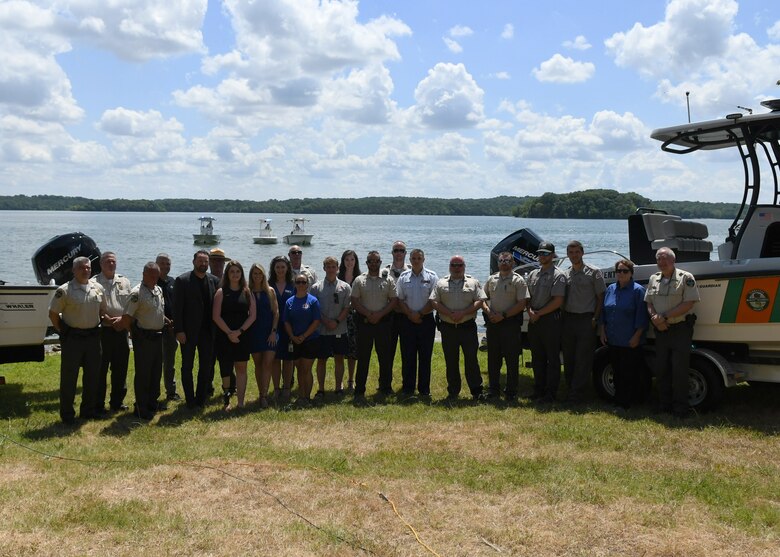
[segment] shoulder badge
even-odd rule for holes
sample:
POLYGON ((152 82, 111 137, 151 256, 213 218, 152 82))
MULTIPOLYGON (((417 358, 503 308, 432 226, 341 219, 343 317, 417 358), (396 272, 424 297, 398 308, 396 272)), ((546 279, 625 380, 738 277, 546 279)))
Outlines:
POLYGON ((58 289, 55 293, 55 297, 57 298, 61 298, 63 295, 63 291, 58 289))
POLYGON ((694 279, 689 277, 689 278, 686 279, 686 284, 688 287, 692 287, 695 286, 695 281, 694 279))
POLYGON ((139 299, 138 294, 133 294, 130 299, 132 303, 137 303, 139 299))

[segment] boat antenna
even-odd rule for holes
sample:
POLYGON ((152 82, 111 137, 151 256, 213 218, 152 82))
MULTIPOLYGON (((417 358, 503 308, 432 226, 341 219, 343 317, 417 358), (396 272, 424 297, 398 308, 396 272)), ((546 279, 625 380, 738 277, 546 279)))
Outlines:
POLYGON ((736 107, 739 109, 746 111, 751 115, 753 114, 753 110, 750 108, 745 107, 743 106, 737 105, 736 107))
POLYGON ((686 91, 685 93, 686 97, 687 111, 688 119, 688 123, 692 122, 691 121, 690 108, 689 95, 690 97, 690 91, 686 91))

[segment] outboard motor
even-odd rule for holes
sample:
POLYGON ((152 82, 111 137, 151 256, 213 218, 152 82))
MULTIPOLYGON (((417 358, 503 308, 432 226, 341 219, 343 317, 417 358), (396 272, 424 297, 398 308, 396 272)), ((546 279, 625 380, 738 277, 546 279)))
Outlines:
POLYGON ((32 258, 32 263, 38 282, 44 286, 53 283, 59 285, 66 283, 73 278, 72 267, 72 261, 77 257, 84 256, 90 259, 92 267, 91 277, 100 272, 99 260, 101 253, 96 244, 90 237, 80 232, 75 232, 54 237, 36 251, 32 258))
POLYGON ((502 240, 491 250, 490 259, 490 274, 498 273, 498 264, 497 260, 500 253, 506 251, 511 252, 515 261, 515 266, 529 265, 538 266, 538 257, 535 253, 543 239, 530 229, 525 228, 517 231, 509 235, 502 240))

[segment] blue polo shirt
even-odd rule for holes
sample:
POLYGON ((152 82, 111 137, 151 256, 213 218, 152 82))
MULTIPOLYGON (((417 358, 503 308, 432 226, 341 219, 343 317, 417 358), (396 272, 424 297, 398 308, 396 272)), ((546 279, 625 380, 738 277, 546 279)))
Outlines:
MULTIPOLYGON (((294 336, 303 335, 314 320, 320 320, 321 316, 319 300, 310 294, 308 294, 304 297, 300 298, 293 296, 286 301, 286 305, 284 317, 286 322, 290 323, 294 336)), ((319 337, 319 331, 315 330, 307 339, 313 339, 319 337)))
MULTIPOLYGON (((637 329, 642 328, 646 332, 649 322, 649 317, 644 299, 646 289, 632 280, 629 284, 621 288, 617 282, 608 286, 604 296, 603 307, 600 318, 605 327, 608 344, 617 346, 628 347, 631 338, 637 329)), ((643 333, 640 344, 645 342, 645 333, 643 333)))

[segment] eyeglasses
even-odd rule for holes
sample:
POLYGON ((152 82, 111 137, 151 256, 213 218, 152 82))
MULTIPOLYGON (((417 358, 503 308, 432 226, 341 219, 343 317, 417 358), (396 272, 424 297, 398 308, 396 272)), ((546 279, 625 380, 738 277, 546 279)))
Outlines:
POLYGON ((510 263, 513 261, 510 259, 499 259, 498 262, 500 264, 505 264, 510 263))
POLYGON ((450 263, 449 265, 452 267, 464 267, 465 265, 465 263, 450 263))
POLYGON ((618 269, 617 268, 616 273, 623 274, 629 274, 632 272, 628 269, 618 269))
POLYGON ((393 251, 393 253, 406 253, 406 250, 403 248, 395 248, 391 251, 393 251))
POLYGON ((302 255, 302 251, 300 250, 293 250, 288 252, 288 255, 302 255))
POLYGON ((308 281, 306 280, 296 280, 295 279, 294 284, 299 285, 307 285, 308 283, 308 281))

